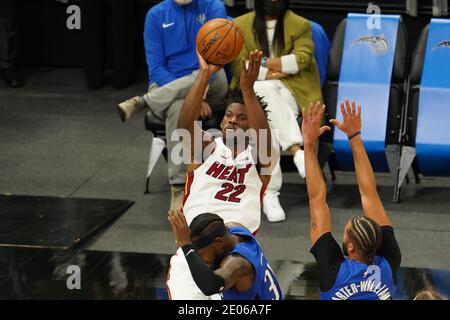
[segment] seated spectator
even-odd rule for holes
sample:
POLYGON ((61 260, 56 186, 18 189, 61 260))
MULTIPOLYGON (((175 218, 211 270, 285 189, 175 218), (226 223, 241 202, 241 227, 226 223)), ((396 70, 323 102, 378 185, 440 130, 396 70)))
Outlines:
MULTIPOLYGON (((136 33, 135 2, 128 0, 109 0, 112 22, 112 60, 113 72, 111 78, 113 88, 118 90, 127 87, 134 81, 135 73, 136 49, 136 33)), ((81 0, 82 25, 83 56, 85 76, 88 88, 92 90, 98 90, 104 86, 106 79, 105 69, 106 67, 105 31, 106 27, 105 18, 107 9, 105 0, 81 0)))
MULTIPOLYGON (((255 84, 254 88, 257 94, 263 97, 268 106, 270 128, 278 130, 278 142, 283 150, 289 150, 293 157, 294 162, 301 176, 305 177, 304 153, 301 147, 303 142, 299 125, 297 121, 300 108, 307 108, 312 101, 323 101, 318 68, 314 56, 314 47, 312 39, 311 26, 309 21, 297 15, 289 9, 289 0, 255 0, 255 10, 235 19, 235 23, 241 28, 245 44, 240 56, 233 62, 233 71, 234 77, 231 85, 232 89, 238 84, 240 69, 239 63, 242 58, 247 56, 250 51, 257 49, 263 51, 264 55, 258 80, 255 84)), ((285 220, 285 213, 279 202, 278 196, 282 183, 282 177, 279 162, 273 172, 271 180, 264 195, 263 210, 267 217, 269 222, 276 222, 285 220)), ((275 133, 271 136, 276 139, 277 135, 275 133)))
POLYGON ((17 19, 17 7, 16 9, 17 2, 12 0, 0 0, 0 73, 9 87, 14 88, 25 86, 25 80, 15 65, 19 47, 19 33, 17 19))
MULTIPOLYGON (((155 117, 165 121, 168 152, 169 157, 168 161, 169 181, 172 187, 171 209, 179 209, 184 195, 184 188, 186 169, 184 164, 178 165, 174 164, 171 158, 171 151, 178 142, 170 139, 172 133, 177 127, 178 118, 184 99, 195 80, 195 73, 199 68, 196 50, 196 35, 203 24, 211 19, 227 17, 225 7, 221 0, 165 0, 149 10, 145 21, 144 40, 149 77, 149 92, 142 97, 138 96, 118 104, 118 110, 122 121, 126 121, 138 111, 148 107, 155 117)), ((209 88, 204 98, 202 113, 202 118, 207 118, 211 116, 214 110, 224 99, 227 93, 228 85, 225 73, 222 69, 212 79, 209 84, 209 88)))

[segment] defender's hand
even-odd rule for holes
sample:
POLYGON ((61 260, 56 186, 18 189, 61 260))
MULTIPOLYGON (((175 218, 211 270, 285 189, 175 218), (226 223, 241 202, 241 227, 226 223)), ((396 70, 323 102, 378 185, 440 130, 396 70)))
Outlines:
POLYGON ((362 127, 361 114, 361 105, 358 105, 358 108, 356 110, 356 104, 353 100, 350 107, 350 103, 346 98, 345 102, 345 106, 343 102, 339 103, 343 117, 343 122, 339 122, 337 119, 333 119, 329 121, 342 131, 348 136, 351 136, 358 132, 360 132, 362 127))
POLYGON ((170 209, 168 213, 168 219, 171 225, 177 247, 182 247, 187 244, 191 243, 190 236, 190 230, 186 221, 184 214, 179 209, 175 210, 170 209))
POLYGON ((312 102, 307 110, 302 110, 302 132, 304 144, 313 143, 317 140, 317 138, 321 135, 326 131, 331 130, 330 126, 320 126, 322 121, 325 109, 325 105, 321 104, 318 100, 314 105, 312 102))

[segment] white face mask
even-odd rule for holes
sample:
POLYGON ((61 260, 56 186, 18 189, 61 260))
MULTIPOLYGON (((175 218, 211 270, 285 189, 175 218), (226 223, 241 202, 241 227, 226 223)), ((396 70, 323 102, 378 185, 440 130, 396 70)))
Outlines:
POLYGON ((180 5, 186 5, 192 3, 193 0, 174 0, 175 2, 176 3, 180 5))

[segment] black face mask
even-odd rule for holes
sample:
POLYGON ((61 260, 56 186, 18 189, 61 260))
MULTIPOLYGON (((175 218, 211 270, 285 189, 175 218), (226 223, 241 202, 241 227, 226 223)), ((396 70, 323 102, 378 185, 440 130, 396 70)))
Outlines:
POLYGON ((283 4, 282 1, 277 1, 265 0, 264 3, 264 12, 267 16, 272 17, 278 17, 279 14, 283 8, 283 4))

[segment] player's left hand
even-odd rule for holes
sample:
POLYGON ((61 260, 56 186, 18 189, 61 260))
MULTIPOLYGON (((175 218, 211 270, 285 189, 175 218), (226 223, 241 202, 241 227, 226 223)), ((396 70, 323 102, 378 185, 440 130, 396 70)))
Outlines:
POLYGON ((254 83, 258 78, 262 57, 262 52, 257 50, 253 50, 255 51, 250 52, 248 63, 246 63, 245 57, 241 61, 241 69, 242 67, 240 78, 240 87, 241 91, 249 90, 253 90, 254 83))
POLYGON ((314 105, 312 102, 307 110, 302 110, 302 133, 304 144, 315 143, 319 136, 323 134, 326 130, 327 131, 332 129, 328 126, 321 126, 322 121, 325 109, 325 105, 321 104, 318 100, 314 105))
POLYGON ((358 132, 360 132, 362 128, 361 111, 361 105, 356 106, 356 102, 354 101, 351 102, 351 106, 348 99, 344 100, 346 101, 340 103, 340 106, 343 118, 343 121, 341 122, 335 119, 331 119, 330 122, 336 126, 348 136, 351 136, 358 132))
POLYGON ((168 213, 168 219, 172 227, 173 232, 175 240, 177 247, 181 247, 187 244, 191 243, 190 236, 190 230, 184 215, 179 209, 175 210, 170 209, 168 213))

